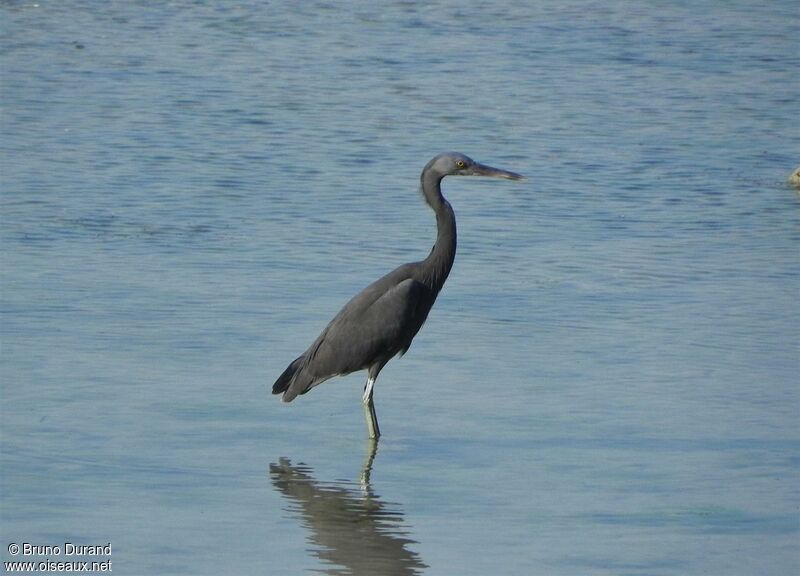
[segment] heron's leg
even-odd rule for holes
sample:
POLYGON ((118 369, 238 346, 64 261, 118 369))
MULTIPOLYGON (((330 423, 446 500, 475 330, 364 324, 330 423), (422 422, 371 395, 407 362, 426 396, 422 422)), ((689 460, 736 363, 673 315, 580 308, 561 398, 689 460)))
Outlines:
POLYGON ((369 437, 375 439, 379 438, 380 432, 373 400, 373 387, 376 379, 372 377, 368 377, 365 387, 362 401, 365 413, 367 424, 369 437))

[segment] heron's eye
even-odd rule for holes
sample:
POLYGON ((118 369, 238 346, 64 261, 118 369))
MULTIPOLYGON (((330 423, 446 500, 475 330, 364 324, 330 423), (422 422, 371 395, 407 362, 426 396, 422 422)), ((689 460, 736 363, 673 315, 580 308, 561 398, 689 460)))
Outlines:
POLYGON ((459 168, 464 168, 466 164, 465 163, 463 160, 460 160, 456 161, 456 166, 459 168))

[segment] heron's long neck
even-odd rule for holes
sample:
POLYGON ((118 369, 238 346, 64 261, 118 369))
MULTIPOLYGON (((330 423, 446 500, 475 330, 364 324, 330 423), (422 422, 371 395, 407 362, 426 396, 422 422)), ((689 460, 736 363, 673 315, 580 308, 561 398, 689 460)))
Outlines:
POLYGON ((457 243, 456 221, 454 213, 449 203, 441 194, 441 177, 423 173, 422 182, 422 190, 426 201, 436 213, 437 223, 437 239, 428 257, 422 262, 421 271, 421 281, 438 293, 448 276, 454 261, 457 243))

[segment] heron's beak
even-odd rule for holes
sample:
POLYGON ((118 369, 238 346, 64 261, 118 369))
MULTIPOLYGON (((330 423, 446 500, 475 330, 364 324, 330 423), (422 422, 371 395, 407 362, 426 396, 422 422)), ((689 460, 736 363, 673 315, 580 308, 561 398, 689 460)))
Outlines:
POLYGON ((472 166, 471 175, 488 177, 509 179, 510 180, 523 180, 526 178, 520 174, 477 163, 472 166))

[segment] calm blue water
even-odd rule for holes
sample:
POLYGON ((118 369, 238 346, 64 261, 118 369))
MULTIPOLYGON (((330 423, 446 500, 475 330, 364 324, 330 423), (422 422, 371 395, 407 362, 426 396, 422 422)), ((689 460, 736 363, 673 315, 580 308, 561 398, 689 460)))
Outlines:
POLYGON ((9 544, 112 544, 111 560, 115 574, 736 575, 786 575, 800 570, 800 197, 784 181, 800 161, 799 13, 795 2, 519 2, 363 3, 49 2, 0 3, 2 322, 0 326, 0 547, 2 560, 70 560, 64 555, 11 555, 9 544), (406 356, 387 365, 375 389, 384 437, 372 455, 361 413, 362 374, 331 381, 288 406, 269 395, 269 386, 351 295, 396 264, 425 257, 435 235, 433 218, 416 192, 419 171, 431 156, 449 148, 530 177, 525 183, 452 179, 444 187, 459 217, 459 251, 452 274, 427 324, 406 356))

